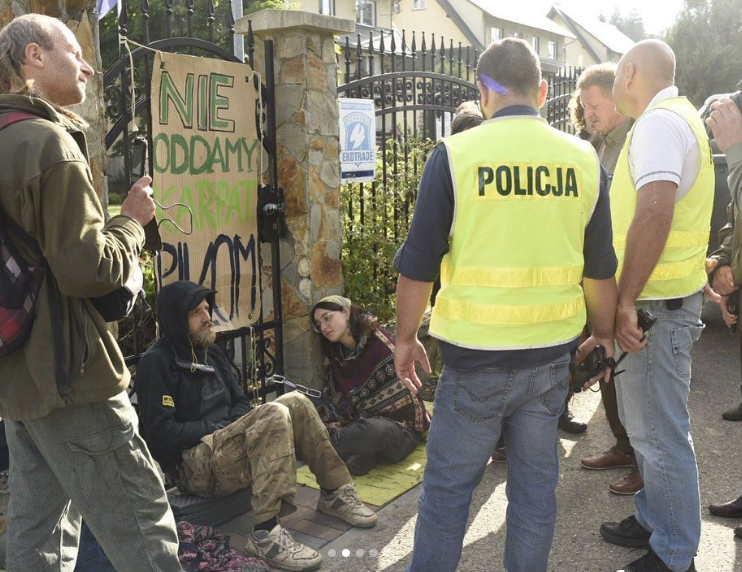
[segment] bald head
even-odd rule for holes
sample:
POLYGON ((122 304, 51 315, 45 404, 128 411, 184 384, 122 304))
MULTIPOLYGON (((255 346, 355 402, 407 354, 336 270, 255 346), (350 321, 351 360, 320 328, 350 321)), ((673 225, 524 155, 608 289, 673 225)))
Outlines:
POLYGON ((662 41, 652 39, 639 42, 626 53, 622 58, 635 65, 639 74, 647 81, 663 89, 674 84, 675 68, 675 55, 669 45, 662 41))
POLYGON ((619 62, 615 80, 613 94, 617 110, 624 115, 635 118, 641 115, 655 95, 661 90, 674 85, 675 69, 675 56, 670 46, 660 40, 645 40, 638 43, 622 56, 619 62))

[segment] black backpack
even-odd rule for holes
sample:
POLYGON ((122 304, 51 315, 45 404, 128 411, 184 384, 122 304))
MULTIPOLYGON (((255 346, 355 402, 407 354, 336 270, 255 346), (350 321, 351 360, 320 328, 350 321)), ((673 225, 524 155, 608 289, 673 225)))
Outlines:
MULTIPOLYGON (((0 358, 10 354, 21 348, 29 337, 36 314, 35 307, 41 285, 45 278, 48 280, 48 293, 55 357, 55 374, 60 395, 69 394, 69 379, 62 326, 62 310, 56 281, 48 268, 48 264, 37 242, 18 224, 0 210, 0 293, 0 358), (38 266, 29 266, 19 254, 10 238, 11 232, 31 249, 41 259, 38 266)), ((29 119, 39 119, 39 116, 21 112, 11 112, 0 117, 0 130, 17 122, 29 119)))

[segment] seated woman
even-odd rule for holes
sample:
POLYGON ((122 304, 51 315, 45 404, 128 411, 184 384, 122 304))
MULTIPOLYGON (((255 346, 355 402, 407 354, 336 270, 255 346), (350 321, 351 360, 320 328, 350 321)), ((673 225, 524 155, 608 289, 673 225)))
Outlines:
POLYGON ((315 331, 321 334, 321 342, 326 361, 326 380, 324 394, 331 407, 318 406, 320 414, 330 430, 332 444, 353 475, 367 474, 378 462, 400 462, 410 454, 430 424, 430 419, 420 395, 413 394, 396 376, 394 365, 394 342, 391 334, 380 328, 375 317, 352 304, 350 299, 336 295, 321 299, 313 308, 312 317, 315 331))

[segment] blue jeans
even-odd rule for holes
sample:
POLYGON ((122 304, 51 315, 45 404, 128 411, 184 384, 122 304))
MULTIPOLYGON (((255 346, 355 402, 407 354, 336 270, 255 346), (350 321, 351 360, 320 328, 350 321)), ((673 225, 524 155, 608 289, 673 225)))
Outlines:
POLYGON ((456 371, 445 367, 438 383, 427 449, 428 457, 419 504, 412 563, 409 572, 454 572, 459 562, 473 492, 481 480, 487 463, 502 431, 506 442, 508 461, 507 499, 507 534, 504 559, 505 567, 509 572, 545 572, 554 533, 557 506, 555 490, 558 482, 557 423, 566 399, 569 355, 565 355, 553 363, 534 368, 514 370, 488 368, 456 371))
POLYGON ((684 297, 682 309, 668 310, 665 301, 636 302, 637 308, 648 308, 658 319, 648 337, 648 345, 641 351, 628 355, 622 364, 626 371, 616 379, 619 413, 634 447, 639 470, 644 480, 644 488, 635 495, 638 522, 651 533, 650 546, 671 570, 682 571, 689 567, 699 545, 701 521, 698 473, 690 428, 689 412, 687 407, 691 375, 691 348, 704 327, 700 320, 702 293, 684 297))

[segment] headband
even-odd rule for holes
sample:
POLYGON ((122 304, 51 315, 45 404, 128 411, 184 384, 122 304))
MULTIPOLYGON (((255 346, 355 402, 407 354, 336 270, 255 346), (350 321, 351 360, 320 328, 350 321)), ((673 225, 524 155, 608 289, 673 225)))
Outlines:
POLYGON ((350 309, 351 305, 351 301, 349 298, 338 295, 331 295, 326 297, 325 297, 318 301, 315 307, 320 303, 327 302, 335 304, 341 307, 350 309))
POLYGON ((486 87, 495 92, 501 95, 508 95, 508 89, 493 79, 482 73, 479 74, 479 79, 486 87))

